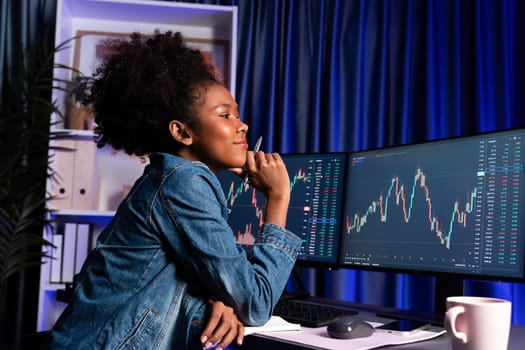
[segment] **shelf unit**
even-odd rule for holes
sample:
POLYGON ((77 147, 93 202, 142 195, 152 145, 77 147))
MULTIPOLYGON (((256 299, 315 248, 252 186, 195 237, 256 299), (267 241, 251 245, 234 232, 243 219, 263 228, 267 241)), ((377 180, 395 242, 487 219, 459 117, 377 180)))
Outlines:
MULTIPOLYGON (((101 36, 128 34, 134 32, 152 34, 156 31, 180 31, 190 44, 210 53, 223 75, 225 84, 235 96, 237 44, 237 8, 233 6, 208 5, 181 3, 153 0, 57 0, 55 46, 68 42, 55 56, 55 62, 79 69, 84 75, 90 75, 96 59, 93 55, 96 43, 92 39, 101 36), (89 41, 86 32, 93 36, 89 41)), ((50 140, 52 165, 60 176, 48 181, 48 192, 63 197, 61 201, 50 201, 51 217, 56 227, 72 222, 88 224, 91 230, 88 242, 92 246, 98 235, 111 219, 119 203, 124 197, 127 190, 140 175, 146 163, 137 158, 107 148, 97 149, 92 141, 93 134, 91 130, 66 129, 72 124, 67 122, 67 117, 71 115, 71 95, 55 89, 53 99, 66 117, 65 122, 57 115, 51 116, 52 131, 67 134, 63 141, 50 140), (65 140, 73 146, 70 152, 66 151, 66 157, 73 155, 74 160, 66 160, 55 147, 65 140), (79 200, 72 200, 68 195, 79 193, 79 186, 81 192, 87 195, 79 200), (77 167, 86 163, 90 165, 76 171, 77 167), (67 183, 71 188, 62 192, 67 183), (78 173, 88 175, 78 179, 78 173)), ((37 331, 49 330, 67 304, 56 300, 56 291, 65 288, 65 283, 51 283, 52 260, 41 266, 37 331)), ((54 72, 54 77, 70 82, 75 78, 70 71, 59 69, 54 72)), ((51 242, 55 238, 51 230, 44 230, 44 237, 51 242)), ((54 250, 49 250, 48 254, 63 257, 54 250)), ((73 248, 64 246, 62 252, 73 248)))

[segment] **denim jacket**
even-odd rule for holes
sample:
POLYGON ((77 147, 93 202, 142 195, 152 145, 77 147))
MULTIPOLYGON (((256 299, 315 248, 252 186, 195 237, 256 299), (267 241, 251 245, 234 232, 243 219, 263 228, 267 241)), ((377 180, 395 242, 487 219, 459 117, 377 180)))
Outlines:
POLYGON ((300 248, 301 240, 291 232, 271 223, 263 225, 256 244, 251 247, 249 254, 235 243, 233 233, 227 222, 226 198, 217 178, 204 163, 191 162, 170 154, 159 153, 150 156, 150 163, 137 181, 109 224, 100 235, 96 246, 90 253, 79 275, 72 302, 66 308, 52 330, 52 349, 202 349, 199 338, 204 328, 210 299, 220 300, 234 308, 239 319, 246 325, 260 325, 268 320, 277 301, 283 290, 300 248))

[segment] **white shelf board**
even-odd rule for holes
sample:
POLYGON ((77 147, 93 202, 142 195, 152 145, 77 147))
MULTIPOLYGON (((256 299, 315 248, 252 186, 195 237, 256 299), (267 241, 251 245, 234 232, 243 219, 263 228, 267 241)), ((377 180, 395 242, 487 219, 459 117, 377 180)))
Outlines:
POLYGON ((68 7, 67 11, 71 17, 84 18, 96 18, 102 20, 121 20, 131 22, 172 23, 177 23, 184 26, 204 26, 213 27, 221 29, 231 30, 233 6, 211 5, 200 5, 197 9, 194 4, 180 3, 165 1, 137 0, 133 1, 125 0, 64 0, 64 6, 68 7))

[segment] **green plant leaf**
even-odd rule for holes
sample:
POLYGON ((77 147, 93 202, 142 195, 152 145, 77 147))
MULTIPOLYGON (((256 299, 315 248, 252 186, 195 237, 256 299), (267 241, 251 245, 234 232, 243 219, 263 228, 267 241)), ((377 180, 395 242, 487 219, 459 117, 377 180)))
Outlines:
MULTIPOLYGON (((41 265, 48 258, 52 243, 44 238, 43 233, 45 228, 53 229, 53 223, 45 204, 51 198, 45 187, 47 178, 53 174, 50 164, 49 147, 49 140, 64 137, 64 132, 50 132, 52 114, 58 116, 60 122, 65 117, 52 98, 52 93, 55 89, 68 93, 72 84, 66 80, 53 78, 54 69, 75 70, 65 65, 53 63, 56 52, 67 48, 73 38, 52 49, 46 46, 47 40, 40 40, 29 46, 27 50, 20 50, 20 59, 10 72, 9 79, 4 79, 0 107, 0 184, 0 297, 4 297, 9 278, 27 268, 41 265)), ((0 309, 5 301, 0 299, 0 309)))

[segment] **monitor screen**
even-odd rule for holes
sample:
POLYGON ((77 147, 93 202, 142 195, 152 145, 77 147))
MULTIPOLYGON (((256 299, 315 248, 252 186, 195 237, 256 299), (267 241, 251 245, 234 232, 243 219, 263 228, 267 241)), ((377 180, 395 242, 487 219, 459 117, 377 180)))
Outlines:
MULTIPOLYGON (((290 178, 290 187, 291 195, 286 228, 301 237, 303 241, 302 249, 298 258, 298 264, 307 265, 337 265, 339 237, 341 230, 341 220, 344 176, 346 157, 346 153, 326 153, 322 154, 281 154, 286 165, 290 178)), ((253 244, 264 221, 265 197, 249 185, 245 185, 241 179, 227 171, 222 171, 218 175, 226 196, 230 212, 228 221, 234 233, 237 243, 247 245, 253 244)))
POLYGON ((508 280, 520 280, 524 278, 525 231, 523 225, 525 218, 524 173, 522 159, 525 155, 525 129, 518 129, 381 149, 356 152, 349 154, 340 253, 340 265, 351 268, 363 268, 455 274, 466 276, 508 280))

